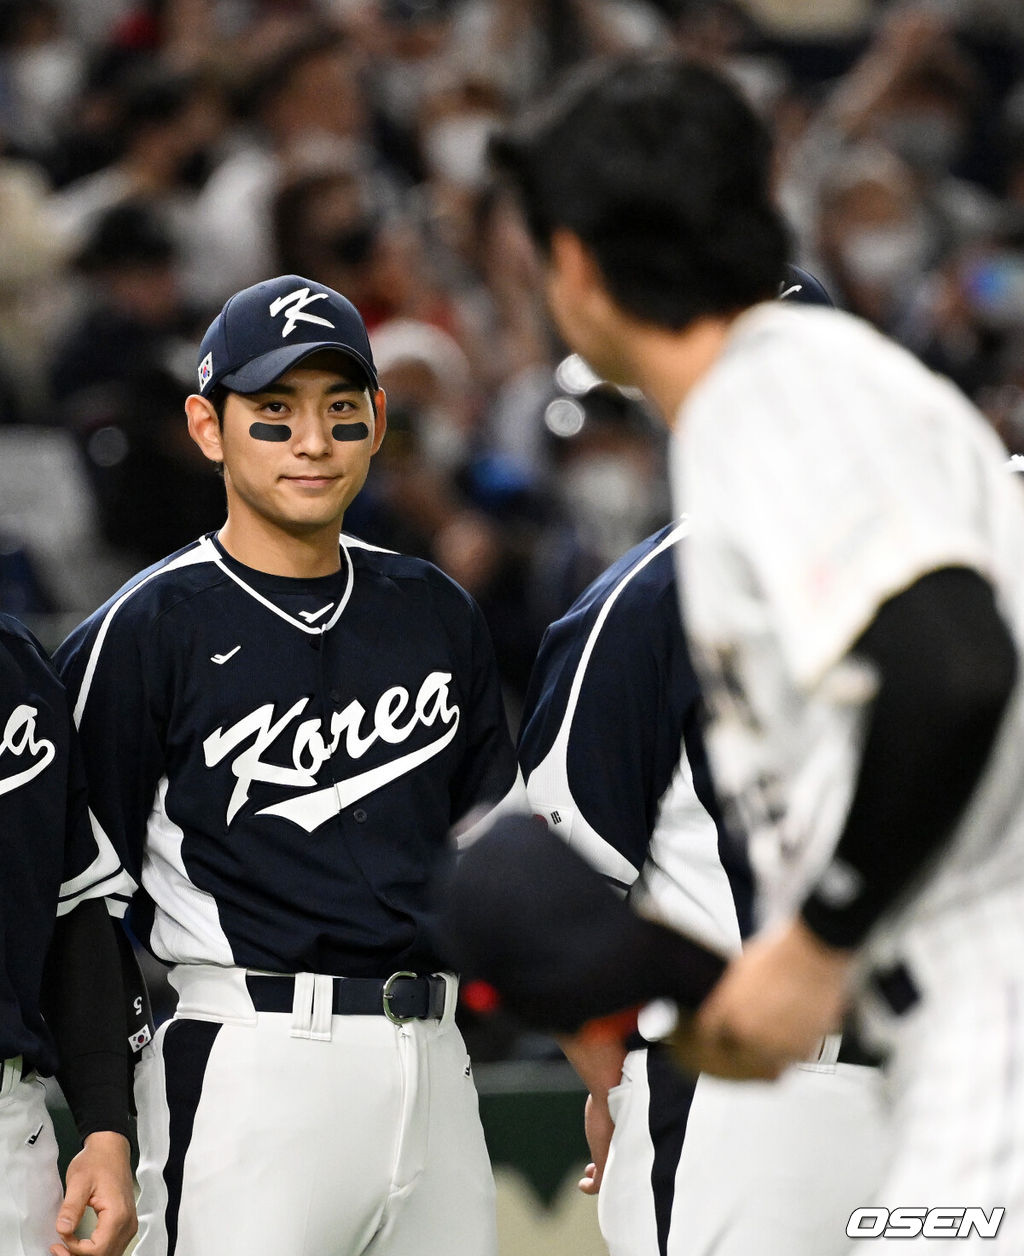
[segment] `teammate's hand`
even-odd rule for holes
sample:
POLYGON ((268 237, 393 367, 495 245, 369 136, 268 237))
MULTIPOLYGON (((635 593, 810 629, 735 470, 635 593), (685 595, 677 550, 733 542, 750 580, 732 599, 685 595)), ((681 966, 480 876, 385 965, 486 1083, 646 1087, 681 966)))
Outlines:
POLYGON ((56 1228, 61 1240, 49 1248, 53 1256, 120 1256, 138 1229, 128 1143, 121 1134, 104 1131, 89 1135, 82 1150, 71 1161, 67 1169, 65 1198, 58 1215, 56 1228), (88 1205, 97 1213, 97 1225, 90 1238, 77 1239, 74 1234, 88 1205))
POLYGON ((585 1109, 585 1133, 593 1161, 588 1164, 583 1177, 578 1184, 579 1189, 583 1194, 596 1196, 599 1192, 614 1130, 614 1123, 611 1117, 607 1098, 600 1099, 591 1094, 587 1098, 585 1109))
MULTIPOLYGON (((698 1044, 722 1050, 727 1061, 735 1051, 750 1053, 748 1058, 762 1057, 766 1071, 749 1075, 775 1076, 788 1064, 810 1058, 822 1037, 838 1028, 847 998, 847 981, 852 954, 826 946, 797 918, 782 927, 754 938, 733 961, 696 1014, 694 1027, 698 1044)), ((713 1060, 704 1071, 716 1071, 713 1060)), ((737 1076, 724 1070, 722 1076, 737 1076)))

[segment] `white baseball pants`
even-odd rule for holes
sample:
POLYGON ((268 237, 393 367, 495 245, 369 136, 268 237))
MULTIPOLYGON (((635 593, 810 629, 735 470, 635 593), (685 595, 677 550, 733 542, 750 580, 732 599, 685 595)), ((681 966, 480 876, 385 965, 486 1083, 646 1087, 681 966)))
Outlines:
POLYGON ((57 1240, 56 1221, 63 1196, 57 1166, 58 1149, 51 1121, 45 1105, 45 1087, 34 1075, 22 1080, 20 1059, 4 1062, 0 1091, 0 1251, 5 1256, 48 1256, 50 1245, 57 1240))
POLYGON ((615 1131, 598 1201, 599 1224, 612 1256, 833 1256, 847 1253, 846 1225, 853 1208, 872 1201, 887 1153, 887 1130, 882 1107, 882 1081, 877 1069, 853 1065, 799 1065, 774 1083, 730 1082, 706 1076, 699 1077, 686 1115, 686 1083, 660 1049, 633 1051, 627 1058, 622 1082, 609 1096, 615 1131))
POLYGON ((494 1256, 497 1249, 493 1182, 465 1045, 453 1019, 456 983, 453 977, 443 1018, 395 1024, 382 1015, 337 1015, 303 1012, 256 1012, 246 989, 244 971, 189 964, 171 974, 180 996, 175 1019, 162 1026, 138 1067, 140 1232, 137 1256, 249 1256, 258 1251, 291 1256, 494 1256))

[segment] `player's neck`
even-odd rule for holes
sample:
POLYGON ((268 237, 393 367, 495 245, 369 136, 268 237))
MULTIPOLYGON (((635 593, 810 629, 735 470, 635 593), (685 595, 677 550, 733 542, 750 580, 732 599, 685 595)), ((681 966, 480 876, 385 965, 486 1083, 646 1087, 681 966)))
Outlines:
POLYGON ((243 565, 267 574, 303 579, 310 579, 332 574, 340 568, 339 536, 340 522, 304 533, 292 534, 258 516, 240 518, 231 514, 218 534, 218 539, 226 552, 243 565))
POLYGON ((636 384, 656 407, 669 427, 675 426, 680 408, 686 398, 719 357, 729 333, 735 316, 701 318, 680 332, 646 326, 633 342, 632 353, 636 384))

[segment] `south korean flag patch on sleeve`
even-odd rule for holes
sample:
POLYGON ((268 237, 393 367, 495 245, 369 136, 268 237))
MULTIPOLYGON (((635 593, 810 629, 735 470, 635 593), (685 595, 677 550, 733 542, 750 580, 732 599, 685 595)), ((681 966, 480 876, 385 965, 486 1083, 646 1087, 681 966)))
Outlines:
POLYGON ((137 1053, 143 1049, 152 1039, 152 1033, 149 1026, 145 1025, 141 1030, 129 1036, 129 1044, 133 1053, 137 1053))
POLYGON ((211 378, 213 373, 212 352, 204 357, 198 368, 198 372, 199 386, 201 391, 207 385, 211 378))

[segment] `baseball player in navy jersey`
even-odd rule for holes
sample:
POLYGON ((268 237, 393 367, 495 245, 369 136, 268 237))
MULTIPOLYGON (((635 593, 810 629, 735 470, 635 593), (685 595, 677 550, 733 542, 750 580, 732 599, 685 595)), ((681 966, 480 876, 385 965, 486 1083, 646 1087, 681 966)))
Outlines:
POLYGON ((3 839, 0 878, 0 1248, 6 1256, 42 1256, 44 1252, 120 1256, 136 1228, 128 1139, 127 1034, 118 950, 103 895, 124 883, 118 856, 90 827, 82 767, 64 689, 35 639, 15 620, 0 613, 0 801, 3 839), (57 1146, 39 1078, 57 1071, 85 1146, 69 1165, 64 1203, 57 1168, 57 1146), (99 1224, 89 1240, 74 1237, 87 1204, 96 1209, 99 1224))
POLYGON ((716 788, 745 831, 756 876, 758 934, 730 964, 697 1015, 693 1058, 728 1072, 728 1053, 769 1077, 803 1057, 850 1007, 873 1044, 885 1050, 895 1142, 869 1230, 883 1244, 955 1234, 962 1250, 986 1250, 995 1217, 1001 1251, 1024 1250, 1024 866, 1024 706, 1019 655, 1024 636, 1024 502, 1004 470, 1005 452, 984 420, 952 386, 861 322, 838 311, 803 309, 771 301, 788 242, 770 194, 771 149, 768 137, 737 91, 705 66, 664 60, 590 68, 498 144, 497 152, 542 252, 548 301, 568 342, 607 380, 639 387, 675 429, 673 491, 693 521, 683 580, 684 623, 710 712, 708 747, 716 788), (884 1218, 901 1207, 953 1210, 949 1217, 892 1229, 884 1218))
MULTIPOLYGON (((721 826, 702 741, 700 696, 679 620, 675 565, 689 527, 683 520, 643 542, 601 576, 545 634, 527 695, 519 751, 532 809, 630 899, 633 908, 724 954, 736 954, 750 923, 750 875, 741 851, 721 826)), ((595 1161, 580 1187, 598 1195, 599 1222, 612 1256, 749 1256, 827 1256, 847 1250, 846 1218, 873 1193, 885 1147, 879 1070, 848 1061, 845 1045, 831 1038, 778 1084, 725 1082, 705 1075, 695 1082, 676 1071, 662 1038, 665 1009, 656 1006, 645 1010, 628 1054, 619 1043, 579 1036, 562 1044, 589 1087, 587 1131, 595 1161)))
POLYGON ((427 886, 454 824, 469 825, 521 789, 490 642, 480 612, 467 594, 432 565, 361 544, 338 531, 385 433, 385 405, 361 317, 345 298, 313 281, 286 275, 237 293, 210 326, 198 354, 198 391, 185 402, 190 433, 206 457, 223 467, 227 499, 226 525, 139 575, 73 633, 57 654, 74 699, 92 781, 96 820, 134 878, 130 920, 137 935, 169 968, 179 1005, 138 1067, 140 1256, 240 1256, 258 1251, 325 1256, 478 1256, 495 1251, 493 1187, 466 1050, 453 1020, 458 981, 435 944, 427 886))

